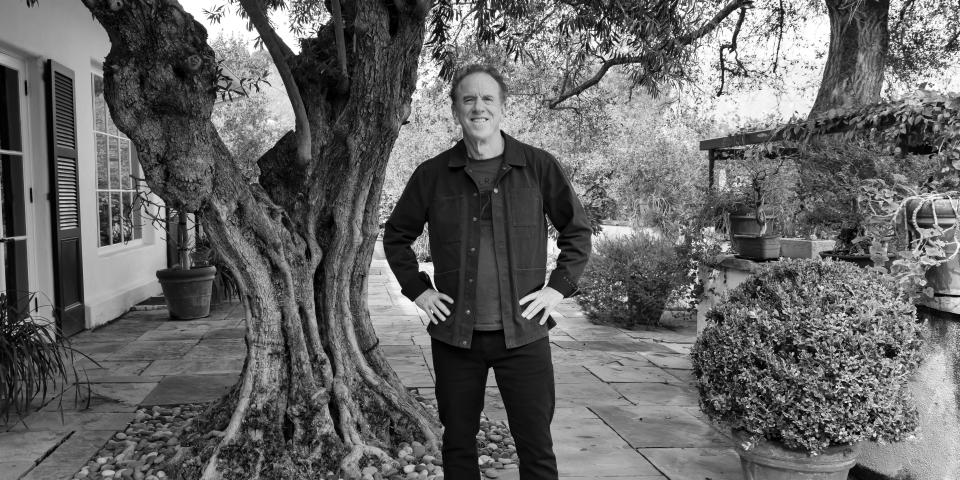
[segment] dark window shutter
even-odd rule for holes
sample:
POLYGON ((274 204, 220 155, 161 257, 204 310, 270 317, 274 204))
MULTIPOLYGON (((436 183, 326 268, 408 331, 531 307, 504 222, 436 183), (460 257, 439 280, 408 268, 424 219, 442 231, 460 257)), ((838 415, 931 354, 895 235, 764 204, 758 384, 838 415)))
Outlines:
POLYGON ((75 79, 73 71, 51 60, 47 62, 46 92, 51 181, 54 248, 55 308, 59 325, 66 336, 85 328, 82 263, 81 220, 79 205, 78 166, 75 79))

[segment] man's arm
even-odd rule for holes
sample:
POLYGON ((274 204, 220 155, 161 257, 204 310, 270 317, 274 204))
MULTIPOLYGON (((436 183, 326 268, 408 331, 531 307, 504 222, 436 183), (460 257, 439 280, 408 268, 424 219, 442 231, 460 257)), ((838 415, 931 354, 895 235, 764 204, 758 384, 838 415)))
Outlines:
POLYGON ((539 322, 543 326, 563 298, 576 294, 578 290, 577 284, 589 257, 591 250, 592 231, 585 212, 572 186, 556 160, 550 155, 541 178, 541 192, 543 200, 544 210, 558 232, 557 246, 561 249, 556 265, 545 287, 522 298, 519 303, 526 306, 521 314, 524 318, 532 319, 542 311, 539 322))
POLYGON ((557 160, 550 156, 541 179, 541 190, 545 212, 558 232, 557 245, 560 250, 555 269, 551 273, 547 286, 559 292, 565 297, 570 297, 578 292, 577 284, 589 258, 592 246, 592 231, 588 217, 576 193, 557 160))
POLYGON ((419 271, 419 264, 411 245, 422 233, 427 218, 428 194, 424 184, 421 166, 416 169, 411 177, 385 225, 383 240, 384 251, 389 265, 401 287, 401 293, 413 301, 425 291, 432 288, 432 283, 427 273, 419 271))

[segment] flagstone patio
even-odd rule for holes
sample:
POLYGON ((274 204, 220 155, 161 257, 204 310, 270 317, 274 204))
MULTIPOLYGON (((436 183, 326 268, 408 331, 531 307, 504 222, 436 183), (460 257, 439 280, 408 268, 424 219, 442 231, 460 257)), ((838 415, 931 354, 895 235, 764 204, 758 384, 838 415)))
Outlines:
MULTIPOLYGON (((695 320, 683 324, 679 330, 631 331, 589 324, 573 301, 565 300, 557 314, 558 326, 551 331, 557 384, 557 408, 552 430, 562 479, 626 478, 652 480, 741 480, 740 462, 725 433, 709 424, 699 411, 688 352, 695 337, 695 320)), ((245 356, 243 308, 237 303, 217 305, 209 318, 191 321, 170 321, 164 309, 132 311, 106 326, 73 336, 73 345, 101 363, 102 369, 82 360, 94 395, 89 409, 75 407, 71 391, 66 394, 62 420, 54 399, 24 418, 0 424, 0 480, 26 479, 31 480, 69 479, 116 431, 124 429, 138 407, 210 401, 225 392, 237 379, 245 356)), ((383 348, 405 384, 432 398, 433 376, 425 318, 409 300, 405 299, 379 251, 371 266, 369 281, 370 310, 383 348)), ((507 419, 491 373, 485 413, 495 420, 507 419)), ((518 479, 516 469, 503 471, 500 478, 518 479)))

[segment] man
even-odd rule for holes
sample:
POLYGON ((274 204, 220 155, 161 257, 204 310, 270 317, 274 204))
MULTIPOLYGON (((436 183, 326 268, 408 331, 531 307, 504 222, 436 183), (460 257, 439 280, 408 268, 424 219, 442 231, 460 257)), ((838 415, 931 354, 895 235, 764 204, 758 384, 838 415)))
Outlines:
POLYGON ((452 148, 421 164, 414 172, 384 228, 385 255, 405 294, 429 315, 439 415, 444 428, 442 453, 445 478, 452 480, 475 480, 480 476, 476 443, 488 369, 493 367, 517 448, 521 480, 556 480, 558 476, 550 429, 555 403, 554 377, 547 330, 556 324, 550 315, 563 298, 574 294, 591 248, 591 230, 582 206, 556 160, 550 154, 517 141, 499 130, 508 90, 500 74, 490 66, 470 65, 459 71, 451 83, 452 114, 462 127, 463 139, 452 148), (410 245, 420 236, 427 222, 436 288, 420 269, 410 245), (546 285, 546 214, 559 233, 560 255, 546 285))

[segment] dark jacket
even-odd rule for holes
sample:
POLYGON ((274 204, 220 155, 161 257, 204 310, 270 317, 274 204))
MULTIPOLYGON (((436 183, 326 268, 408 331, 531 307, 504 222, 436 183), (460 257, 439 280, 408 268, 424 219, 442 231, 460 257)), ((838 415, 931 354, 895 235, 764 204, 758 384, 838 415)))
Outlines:
MULTIPOLYGON (((523 319, 519 300, 528 294, 543 288, 546 276, 547 216, 560 234, 556 242, 561 252, 547 284, 568 298, 577 292, 577 283, 591 252, 591 229, 582 205, 556 159, 545 151, 525 144, 504 134, 504 161, 491 196, 495 252, 503 285, 510 285, 510 298, 501 309, 507 348, 521 346, 544 337, 556 323, 551 317, 544 326, 538 325, 542 312, 531 319, 523 319)), ((477 220, 481 215, 481 199, 478 188, 469 175, 465 144, 461 141, 454 147, 423 163, 415 170, 385 226, 383 245, 388 262, 400 284, 404 295, 413 300, 432 286, 429 276, 421 271, 411 245, 421 234, 425 223, 429 224, 429 237, 436 289, 454 299, 453 313, 443 322, 428 325, 428 330, 433 338, 454 346, 469 348, 473 334, 478 254, 480 234, 477 220)))

